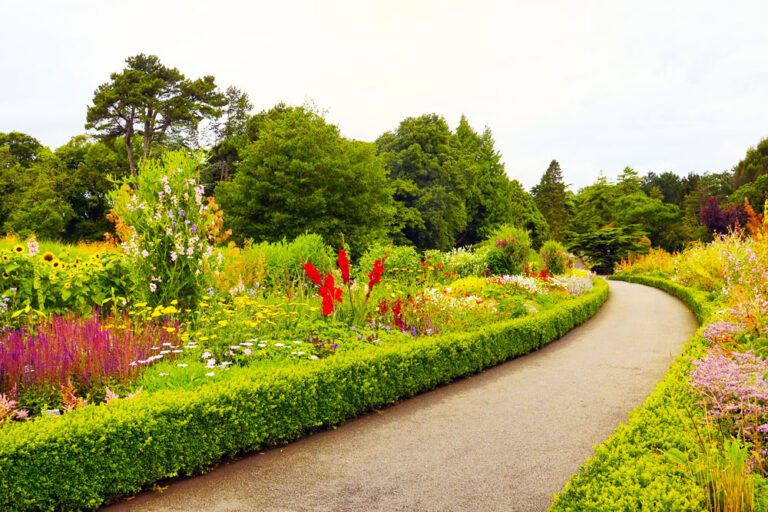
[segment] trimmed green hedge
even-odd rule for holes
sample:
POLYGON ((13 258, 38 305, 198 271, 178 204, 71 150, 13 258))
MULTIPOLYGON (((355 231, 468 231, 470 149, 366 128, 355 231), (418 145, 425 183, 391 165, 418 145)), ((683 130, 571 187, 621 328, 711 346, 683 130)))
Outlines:
POLYGON ((412 343, 367 349, 266 373, 254 371, 192 391, 165 391, 77 411, 58 418, 40 419, 28 424, 14 424, 0 430, 0 510, 75 510, 95 508, 108 501, 138 491, 163 478, 205 472, 223 458, 294 440, 313 429, 337 425, 349 418, 481 370, 536 349, 558 338, 596 313, 608 296, 608 284, 597 279, 592 291, 535 316, 496 323, 472 332, 421 339, 412 343))
MULTIPOLYGON (((632 413, 627 424, 623 424, 604 442, 596 448, 595 456, 587 461, 560 494, 556 494, 550 512, 603 511, 653 511, 666 512, 700 510, 704 505, 704 497, 700 488, 664 455, 671 447, 689 453, 696 449, 697 443, 693 433, 689 412, 698 415, 695 398, 690 391, 687 381, 692 367, 691 362, 704 354, 704 339, 697 333, 685 347, 682 353, 643 405, 632 413)), ((611 279, 653 286, 678 297, 689 306, 702 324, 706 322, 713 310, 709 294, 684 287, 663 279, 643 276, 619 275, 611 279)))

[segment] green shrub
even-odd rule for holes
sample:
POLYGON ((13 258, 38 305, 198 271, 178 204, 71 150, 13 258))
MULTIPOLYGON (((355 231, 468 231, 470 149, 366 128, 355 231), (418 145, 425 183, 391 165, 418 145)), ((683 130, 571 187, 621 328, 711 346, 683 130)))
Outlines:
POLYGON ((552 274, 559 275, 565 273, 569 259, 569 254, 563 245, 555 241, 546 241, 543 245, 539 253, 545 268, 552 274))
POLYGON ((532 245, 527 231, 507 225, 503 225, 494 231, 484 245, 488 248, 485 255, 486 267, 491 274, 521 274, 526 263, 532 245))
POLYGON ((381 244, 373 244, 361 257, 356 265, 358 272, 358 279, 367 282, 367 276, 373 267, 375 261, 381 259, 388 254, 385 266, 384 275, 387 276, 393 272, 399 273, 418 270, 420 266, 421 258, 415 248, 411 246, 393 246, 381 244))
POLYGON ((607 299, 608 285, 598 279, 592 291, 536 316, 499 322, 474 331, 430 337, 418 343, 401 343, 377 347, 369 346, 327 358, 266 372, 242 367, 233 378, 188 391, 180 390, 164 391, 79 410, 57 418, 43 418, 27 424, 10 425, 0 431, 0 510, 70 510, 93 509, 112 499, 141 490, 159 479, 180 475, 191 475, 206 471, 223 458, 296 439, 313 429, 336 425, 353 416, 427 390, 536 349, 557 338, 593 315, 607 299))

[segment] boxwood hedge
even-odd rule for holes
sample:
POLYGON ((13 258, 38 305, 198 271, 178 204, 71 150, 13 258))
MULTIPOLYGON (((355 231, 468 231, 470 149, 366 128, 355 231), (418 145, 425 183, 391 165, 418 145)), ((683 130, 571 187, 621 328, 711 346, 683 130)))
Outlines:
POLYGON ((269 372, 243 371, 227 380, 190 391, 165 391, 84 409, 56 418, 42 418, 27 424, 14 424, 0 430, 0 510, 90 510, 117 498, 138 491, 163 478, 203 473, 224 458, 294 440, 313 429, 337 425, 349 418, 437 386, 539 348, 591 317, 608 298, 608 284, 598 279, 592 291, 534 316, 500 322, 469 332, 421 339, 417 342, 365 349, 269 372))
MULTIPOLYGON (((587 461, 560 494, 556 495, 550 508, 550 512, 603 511, 680 511, 701 510, 704 506, 704 497, 700 488, 664 455, 672 447, 687 453, 693 452, 697 445, 690 418, 700 414, 687 382, 692 366, 690 362, 704 354, 704 339, 697 333, 685 347, 682 353, 643 405, 631 414, 627 424, 623 424, 604 442, 596 448, 595 456, 587 461)), ((705 323, 713 311, 713 306, 707 293, 684 287, 663 279, 643 276, 619 275, 612 279, 642 284, 658 288, 679 298, 688 305, 701 323, 705 323)))

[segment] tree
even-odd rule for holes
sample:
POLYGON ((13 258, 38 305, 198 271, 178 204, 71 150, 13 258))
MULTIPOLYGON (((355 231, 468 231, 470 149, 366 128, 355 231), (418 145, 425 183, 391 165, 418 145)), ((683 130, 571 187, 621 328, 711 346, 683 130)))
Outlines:
POLYGON ((509 181, 499 153, 495 148, 495 143, 490 129, 486 128, 482 134, 478 134, 469 124, 465 116, 462 116, 453 136, 453 147, 458 170, 464 183, 462 187, 467 221, 465 228, 457 235, 455 245, 472 245, 484 239, 496 228, 504 224, 514 224, 517 220, 513 216, 512 194, 509 193, 509 181))
POLYGON ((551 234, 549 226, 546 220, 535 204, 534 198, 529 194, 517 180, 510 180, 502 189, 504 196, 508 199, 510 223, 514 226, 524 229, 530 233, 532 247, 537 250, 542 246, 544 242, 551 239, 551 234))
POLYGON ((5 176, 0 176, 0 187, 6 188, 2 203, 10 205, 4 212, 3 230, 25 236, 35 233, 41 239, 56 239, 62 237, 68 222, 76 215, 62 193, 68 177, 61 171, 61 165, 57 157, 47 148, 43 147, 37 153, 33 164, 27 170, 19 165, 6 169, 5 176), (8 177, 13 185, 9 188, 2 186, 8 184, 8 177))
POLYGON ((88 109, 86 128, 96 130, 103 139, 123 138, 132 175, 136 175, 136 165, 133 146, 134 135, 142 138, 142 155, 144 159, 148 158, 152 143, 164 136, 171 134, 181 140, 195 133, 198 123, 206 117, 218 117, 225 102, 224 96, 217 91, 214 78, 209 76, 194 80, 187 79, 178 69, 165 67, 157 56, 140 54, 126 59, 127 67, 121 72, 111 74, 110 81, 99 86, 94 94, 93 103, 88 109))
POLYGON ((755 211, 759 213, 764 213, 764 207, 766 199, 768 199, 768 173, 760 176, 752 182, 743 185, 736 190, 730 197, 730 203, 740 204, 747 198, 755 211))
POLYGON ((104 233, 112 231, 113 225, 105 218, 111 207, 107 195, 115 187, 114 180, 124 178, 128 173, 128 164, 125 156, 114 151, 103 142, 95 141, 85 135, 74 136, 67 144, 58 148, 55 153, 61 164, 62 171, 68 176, 61 192, 66 201, 71 205, 74 215, 66 227, 64 238, 70 241, 86 240, 95 241, 103 238, 104 233))
POLYGON ((670 172, 665 172, 658 175, 650 171, 643 179, 641 186, 642 190, 648 195, 651 196, 654 189, 660 193, 660 199, 665 203, 681 206, 685 195, 684 182, 677 174, 670 172))
POLYGON ((583 233, 575 234, 568 245, 569 249, 583 255, 589 260, 592 269, 599 273, 608 274, 613 272, 614 265, 631 254, 647 252, 649 244, 642 230, 637 225, 619 226, 609 224, 596 230, 583 233))
POLYGON ((42 144, 35 138, 23 133, 17 132, 12 132, 8 133, 0 133, 0 147, 4 147, 8 148, 9 153, 18 164, 25 168, 30 167, 36 160, 38 151, 43 148, 42 144))
POLYGON ((400 211, 406 212, 407 223, 403 225, 402 232, 404 237, 420 249, 435 249, 446 250, 453 247, 458 236, 467 227, 466 193, 470 182, 463 166, 457 161, 452 141, 453 136, 444 118, 435 114, 429 114, 403 120, 396 131, 383 134, 376 142, 379 154, 384 158, 390 179, 397 183, 394 198, 400 211))
POLYGON ((250 239, 273 241, 295 237, 307 231, 321 235, 328 242, 338 246, 344 238, 356 252, 376 241, 384 240, 394 213, 392 193, 383 164, 372 144, 343 139, 335 126, 329 124, 316 112, 299 106, 263 116, 256 141, 244 148, 235 176, 231 181, 219 183, 215 190, 216 198, 226 212, 226 218, 236 240, 250 239))
POLYGON ((563 181, 563 177, 559 163, 553 159, 548 168, 543 175, 538 185, 533 188, 532 193, 537 207, 548 223, 552 237, 558 241, 563 241, 566 227, 568 220, 567 195, 566 186, 563 181))
POLYGON ((755 180, 760 176, 768 173, 768 138, 761 140, 756 147, 750 147, 745 156, 734 168, 733 174, 735 187, 740 187, 755 180))

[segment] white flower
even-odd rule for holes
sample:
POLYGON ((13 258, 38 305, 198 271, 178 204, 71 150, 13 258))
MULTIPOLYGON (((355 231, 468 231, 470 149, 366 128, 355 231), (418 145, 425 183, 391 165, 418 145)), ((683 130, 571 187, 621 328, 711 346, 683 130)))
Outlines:
POLYGON ((315 360, 319 359, 320 358, 316 355, 312 355, 311 354, 310 359, 315 360))
POLYGON ((205 374, 206 377, 213 377, 215 376, 215 372, 210 372, 205 374))
POLYGON ((142 257, 147 258, 149 256, 149 252, 145 249, 141 251, 141 253, 142 257))
POLYGON ((212 354, 209 352, 207 351, 203 353, 201 357, 203 359, 208 359, 212 357, 212 354))
POLYGON ((189 365, 184 363, 183 363, 179 363, 178 362, 177 367, 185 368, 189 365))

